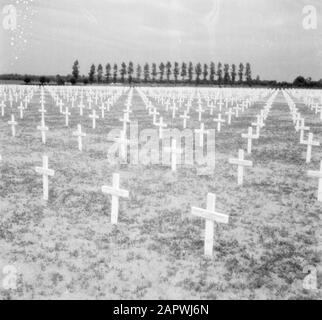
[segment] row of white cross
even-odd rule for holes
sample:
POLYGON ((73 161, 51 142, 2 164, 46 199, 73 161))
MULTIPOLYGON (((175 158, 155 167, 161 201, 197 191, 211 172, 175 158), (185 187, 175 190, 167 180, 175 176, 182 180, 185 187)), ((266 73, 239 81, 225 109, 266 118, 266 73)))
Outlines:
MULTIPOLYGON (((209 193, 207 196, 207 205, 206 209, 192 207, 192 215, 203 218, 206 222, 205 231, 205 245, 204 249, 206 255, 212 256, 213 252, 214 223, 229 223, 229 216, 216 211, 216 195, 209 193)), ((111 223, 116 224, 118 220, 119 206, 119 198, 129 198, 129 191, 120 188, 120 175, 114 172, 112 186, 102 186, 102 192, 112 196, 111 215, 111 223)), ((242 138, 247 139, 247 152, 249 155, 252 151, 252 140, 260 138, 260 129, 263 127, 277 92, 275 92, 257 117, 257 121, 251 124, 256 127, 256 134, 253 133, 253 128, 249 126, 247 134, 242 134, 242 138)), ((43 179, 43 199, 48 201, 48 178, 54 176, 55 171, 48 168, 48 157, 43 155, 43 167, 36 167, 36 172, 42 175, 43 179)), ((244 150, 239 150, 237 159, 229 159, 229 163, 238 167, 238 185, 243 184, 244 168, 253 166, 252 161, 245 160, 244 150)), ((163 119, 161 116, 158 123, 155 118, 158 112, 152 105, 149 100, 142 91, 141 96, 146 105, 149 114, 153 115, 155 124, 159 125, 161 129, 167 126, 163 123, 163 119)), ((305 128, 304 121, 299 116, 295 106, 291 104, 290 108, 295 121, 296 128, 301 131, 301 136, 303 139, 305 128)), ((45 126, 44 115, 46 112, 44 105, 45 100, 43 92, 41 95, 41 102, 42 106, 40 111, 42 115, 41 126, 36 128, 42 132, 42 141, 46 141, 45 133, 49 129, 45 126)), ((167 151, 172 154, 172 170, 176 171, 176 155, 181 153, 181 150, 177 148, 177 143, 175 139, 172 139, 171 146, 167 151)), ((318 200, 322 202, 322 160, 321 165, 320 172, 308 171, 309 176, 315 177, 319 178, 319 183, 318 200)), ((129 120, 129 115, 131 112, 131 103, 133 92, 131 89, 130 91, 122 120, 126 124, 129 120)), ((82 151, 82 138, 86 136, 82 131, 81 125, 77 125, 77 131, 72 134, 78 138, 79 151, 82 151)), ((67 107, 64 113, 62 111, 62 100, 58 100, 58 96, 54 96, 58 105, 65 116, 67 126, 70 114, 67 107)), ((183 127, 186 127, 189 116, 189 105, 180 118, 183 119, 183 127)), ((17 124, 13 114, 9 123, 12 127, 12 135, 15 136, 15 127, 17 124)), ((309 133, 308 146, 313 146, 313 137, 309 133)), ((221 117, 218 117, 217 130, 220 131, 222 121, 221 117)), ((199 132, 204 132, 204 124, 202 123, 200 128, 199 132)), ((123 128, 123 139, 125 139, 126 125, 123 128)), ((229 118, 227 122, 231 121, 232 112, 228 113, 229 118)), ((250 104, 248 103, 241 108, 247 109, 250 104)), ((93 128, 95 122, 96 116, 93 116, 93 128)), ((199 106, 199 119, 201 113, 200 104, 199 106)), ((168 100, 164 100, 164 104, 167 104, 168 100)), ((96 115, 95 110, 93 110, 93 115, 96 115)), ((229 108, 230 112, 234 109, 229 108)))
MULTIPOLYGON (((318 146, 321 144, 317 141, 313 141, 313 134, 311 131, 308 135, 308 139, 306 142, 304 139, 304 131, 308 131, 311 129, 305 125, 305 120, 301 116, 300 112, 298 111, 294 102, 287 92, 283 92, 285 98, 288 104, 292 115, 293 123, 297 132, 300 131, 300 143, 307 145, 306 163, 310 163, 311 161, 312 146, 318 146)), ((315 171, 309 170, 307 174, 310 177, 318 179, 318 193, 317 198, 319 202, 322 202, 322 160, 320 163, 320 171, 315 171)))

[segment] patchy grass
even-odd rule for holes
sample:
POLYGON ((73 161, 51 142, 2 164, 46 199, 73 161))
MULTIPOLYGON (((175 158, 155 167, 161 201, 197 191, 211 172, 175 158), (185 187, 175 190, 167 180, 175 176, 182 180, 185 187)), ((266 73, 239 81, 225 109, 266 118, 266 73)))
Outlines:
MULTIPOLYGON (((316 200, 317 182, 305 176, 308 169, 318 169, 322 148, 313 148, 313 162, 309 165, 305 165, 305 147, 299 145, 284 98, 279 93, 259 140, 254 142, 253 154, 246 157, 254 161, 254 167, 246 169, 244 187, 237 186, 237 169, 228 163, 229 158, 237 155, 238 148, 246 148, 246 142, 240 138, 264 104, 259 102, 234 121, 230 127, 224 126, 221 133, 217 135, 216 169, 212 176, 198 176, 194 168, 182 168, 174 175, 169 169, 161 166, 110 166, 106 160, 107 134, 118 123, 126 96, 122 96, 105 120, 98 120, 96 132, 91 129, 91 121, 86 110, 81 120, 77 109, 72 111, 73 117, 69 128, 64 128, 64 119, 53 106, 51 98, 47 95, 48 123, 50 130, 46 147, 41 144, 40 133, 35 130, 40 120, 37 110, 40 97, 36 94, 24 120, 19 120, 18 112, 15 112, 18 123, 17 138, 10 138, 8 107, 6 116, 0 119, 0 152, 2 156, 0 184, 0 266, 15 265, 19 272, 16 291, 0 289, 0 298, 5 299, 321 299, 321 291, 309 292, 302 288, 303 267, 307 265, 320 266, 319 231, 321 227, 321 206, 316 200), (213 259, 203 257, 203 241, 204 221, 190 217, 191 206, 206 207, 206 196, 209 191, 217 194, 217 209, 230 215, 230 224, 216 226, 213 259), (121 187, 130 191, 130 200, 120 200, 119 225, 110 225, 110 198, 101 193, 101 185, 111 184, 112 172, 121 173, 121 187), (50 199, 46 205, 41 199, 42 189, 41 177, 34 172, 35 166, 41 165, 41 156, 45 151, 49 157, 49 167, 55 170, 55 176, 50 179, 50 199), (88 136, 83 140, 84 153, 77 152, 77 140, 71 135, 79 122, 88 136)), ((322 139, 321 125, 314 120, 314 114, 302 107, 301 112, 317 138, 322 139)), ((140 125, 152 122, 144 111, 142 100, 135 93, 133 101, 140 125)), ((207 126, 216 126, 208 119, 207 126)), ((181 122, 172 124, 181 129, 181 122)), ((170 123, 168 115, 164 121, 170 123)), ((0 273, 0 280, 6 276, 0 273)), ((198 117, 194 114, 194 123, 198 117)))

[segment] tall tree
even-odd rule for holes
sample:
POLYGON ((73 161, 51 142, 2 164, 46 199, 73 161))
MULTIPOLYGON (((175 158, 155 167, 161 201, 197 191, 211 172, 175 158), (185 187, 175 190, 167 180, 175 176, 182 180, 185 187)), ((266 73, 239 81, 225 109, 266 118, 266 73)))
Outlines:
POLYGON ((136 70, 136 77, 138 82, 141 82, 142 68, 140 64, 138 64, 136 70))
POLYGON ((152 73, 151 71, 152 77, 152 81, 154 82, 156 81, 157 73, 157 67, 156 63, 153 63, 152 66, 152 73))
POLYGON ((163 80, 164 75, 165 71, 165 67, 164 63, 161 63, 159 67, 160 73, 160 82, 164 81, 163 80))
POLYGON ((210 64, 210 82, 213 84, 215 81, 216 69, 215 64, 216 63, 212 62, 210 64))
POLYGON ((134 67, 133 62, 129 62, 127 73, 128 73, 128 80, 130 84, 132 83, 133 79, 134 67))
POLYGON ((106 81, 108 84, 111 76, 111 66, 108 62, 105 68, 106 73, 105 74, 106 81))
POLYGON ((113 83, 116 83, 117 81, 118 67, 119 66, 115 63, 113 67, 113 83))
POLYGON ((209 74, 208 69, 208 65, 206 64, 204 64, 203 69, 203 80, 206 84, 208 75, 209 74))
POLYGON ((237 71, 236 70, 236 65, 234 64, 232 64, 231 71, 231 78, 232 84, 235 84, 236 80, 237 71))
POLYGON ((73 65, 72 72, 72 74, 75 80, 77 81, 79 77, 79 64, 78 60, 76 60, 73 65))
POLYGON ((179 63, 177 62, 174 63, 174 68, 173 72, 175 81, 175 83, 177 83, 179 74, 180 72, 179 67, 179 63))
POLYGON ((252 81, 252 76, 251 67, 250 63, 246 63, 245 71, 245 75, 247 83, 250 85, 252 81))
POLYGON ((146 84, 149 80, 150 76, 150 68, 148 63, 145 63, 144 68, 144 81, 146 84))
POLYGON ((95 79, 96 68, 94 64, 92 64, 90 69, 89 76, 89 83, 93 84, 92 83, 96 80, 95 79))
POLYGON ((239 82, 242 83, 243 81, 244 70, 244 66, 243 63, 240 63, 239 68, 238 74, 239 78, 239 82))
POLYGON ((126 71, 127 67, 125 63, 123 62, 121 65, 120 73, 121 77, 121 82, 124 83, 125 79, 126 71))
POLYGON ((193 79, 193 66, 192 62, 189 62, 188 73, 189 84, 190 83, 191 83, 193 79))
POLYGON ((230 82, 229 64, 224 64, 224 82, 225 84, 229 84, 230 82))
POLYGON ((103 66, 100 64, 99 63, 97 70, 97 82, 100 83, 102 82, 103 78, 103 66))
POLYGON ((200 82, 200 77, 202 73, 202 67, 200 63, 198 63, 195 68, 196 78, 196 84, 199 84, 200 82))
POLYGON ((171 63, 168 61, 166 65, 166 72, 167 80, 168 84, 170 82, 170 78, 172 71, 171 69, 172 67, 171 63))
POLYGON ((181 76, 183 83, 185 80, 186 75, 187 77, 187 64, 184 62, 183 61, 181 68, 181 76))
POLYGON ((217 68, 217 72, 218 84, 221 84, 223 79, 222 63, 220 62, 219 61, 217 68))

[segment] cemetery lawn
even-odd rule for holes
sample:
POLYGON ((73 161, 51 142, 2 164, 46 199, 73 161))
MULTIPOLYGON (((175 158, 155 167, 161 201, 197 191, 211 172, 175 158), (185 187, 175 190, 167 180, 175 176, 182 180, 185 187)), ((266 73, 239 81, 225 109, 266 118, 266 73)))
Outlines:
MULTIPOLYGON (((118 167, 109 165, 106 160, 107 141, 106 134, 117 125, 126 96, 122 96, 106 119, 97 121, 97 129, 93 131, 87 109, 81 121, 77 110, 73 110, 69 128, 64 128, 64 118, 48 95, 46 105, 46 123, 50 130, 47 136, 47 146, 42 146, 40 132, 35 129, 40 122, 39 109, 39 94, 36 94, 25 118, 21 121, 15 112, 17 123, 17 138, 10 137, 9 112, 0 121, 0 153, 3 159, 0 163, 0 206, 1 210, 0 231, 0 271, 6 265, 14 265, 19 272, 16 290, 4 290, 0 284, 0 299, 322 299, 321 291, 303 290, 304 265, 321 266, 321 204, 316 201, 317 180, 307 177, 307 170, 318 170, 322 155, 321 148, 313 147, 311 164, 305 164, 305 146, 299 145, 299 135, 295 131, 286 102, 280 92, 274 103, 259 140, 253 142, 253 153, 245 158, 253 161, 254 167, 245 169, 244 186, 237 186, 237 168, 228 164, 228 158, 237 157, 239 147, 246 149, 246 140, 241 138, 265 103, 259 102, 233 121, 231 126, 224 125, 216 140, 216 168, 213 175, 199 176, 194 167, 180 167, 175 175, 168 167, 122 165, 118 167), (203 241, 204 221, 191 216, 191 206, 206 208, 207 192, 216 193, 216 210, 230 215, 229 225, 217 225, 215 229, 214 256, 211 260, 203 256, 203 241), (111 185, 113 172, 120 172, 120 187, 130 191, 130 200, 120 199, 119 224, 115 226, 110 225, 111 198, 101 192, 102 185, 111 185), (42 177, 35 173, 35 166, 41 166, 44 152, 49 156, 49 168, 55 170, 55 176, 49 178, 49 200, 47 204, 42 201, 42 177), (88 136, 83 140, 84 153, 77 151, 77 139, 71 136, 79 122, 88 136)), ((322 141, 322 128, 314 113, 299 104, 300 110, 314 133, 315 139, 322 141)), ((136 91, 133 98, 133 105, 144 105, 136 91)), ((142 112, 140 122, 145 117, 151 122, 146 113, 142 112)), ((216 126, 209 118, 206 124, 216 126)), ((0 274, 1 281, 6 277, 0 274)), ((178 129, 182 122, 178 120, 178 129)))

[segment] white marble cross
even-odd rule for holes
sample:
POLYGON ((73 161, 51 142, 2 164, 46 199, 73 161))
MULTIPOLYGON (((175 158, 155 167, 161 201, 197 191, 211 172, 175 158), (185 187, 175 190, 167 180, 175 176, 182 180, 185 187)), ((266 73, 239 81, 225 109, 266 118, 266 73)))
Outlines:
POLYGON ((75 132, 73 132, 73 136, 76 136, 78 140, 78 147, 79 151, 83 152, 82 151, 83 147, 82 142, 82 138, 85 137, 86 137, 86 133, 83 133, 82 131, 81 124, 78 124, 77 127, 77 131, 75 132))
POLYGON ((304 142, 304 133, 305 131, 309 131, 310 129, 310 127, 305 126, 305 120, 303 117, 298 124, 296 128, 296 131, 300 131, 300 143, 304 142))
POLYGON ((50 176, 54 176, 55 171, 48 168, 48 156, 43 156, 43 167, 36 167, 36 169, 35 169, 38 174, 42 174, 43 176, 43 199, 47 201, 48 199, 48 177, 50 176))
POLYGON ((149 115, 152 115, 153 117, 153 123, 155 126, 156 120, 156 116, 160 114, 159 113, 156 108, 155 109, 154 107, 152 112, 150 108, 149 111, 149 115))
POLYGON ((183 119, 183 129, 186 129, 187 125, 187 120, 190 119, 190 116, 187 115, 187 110, 186 112, 185 110, 183 115, 179 115, 181 116, 179 117, 183 119))
POLYGON ((175 139, 172 139, 171 142, 171 147, 167 148, 164 149, 164 151, 171 154, 171 168, 173 172, 176 172, 177 168, 176 169, 177 163, 177 155, 181 155, 182 153, 181 147, 177 148, 177 143, 175 139))
POLYGON ((215 203, 216 205, 216 195, 209 193, 207 196, 207 210, 203 209, 194 207, 192 207, 192 215, 202 218, 206 220, 205 227, 204 251, 205 256, 212 256, 213 254, 214 231, 214 222, 228 224, 229 220, 229 215, 224 214, 216 212, 215 203))
POLYGON ((247 144, 247 153, 250 154, 252 150, 252 141, 253 139, 257 139, 259 138, 258 136, 253 134, 253 128, 251 127, 248 128, 248 133, 246 134, 242 134, 242 138, 247 139, 248 143, 247 144))
POLYGON ((226 113, 225 111, 225 114, 228 115, 228 125, 232 124, 231 123, 232 116, 234 113, 232 109, 230 107, 229 109, 226 113))
POLYGON ((69 108, 67 107, 66 106, 65 110, 66 111, 61 114, 65 115, 65 126, 68 127, 69 125, 69 116, 72 114, 69 112, 69 108))
POLYGON ((311 162, 312 146, 318 146, 321 144, 317 141, 314 141, 313 138, 313 133, 309 133, 307 141, 302 141, 301 144, 307 145, 306 163, 310 163, 311 162))
POLYGON ((1 115, 3 118, 5 113, 4 112, 4 108, 5 110, 6 106, 3 100, 0 105, 1 109, 1 115))
POLYGON ((308 171, 308 176, 314 178, 318 178, 318 197, 317 197, 319 202, 322 202, 322 160, 320 163, 320 171, 308 171))
POLYGON ((83 110, 85 107, 85 105, 81 102, 78 106, 78 107, 80 111, 80 116, 83 116, 83 110))
POLYGON ((125 130, 121 130, 120 133, 120 137, 114 140, 118 143, 119 147, 119 155, 121 159, 126 160, 127 156, 127 148, 130 141, 128 140, 126 136, 126 132, 125 130))
POLYGON ((96 119, 99 119, 99 116, 96 115, 96 111, 97 110, 93 109, 93 112, 90 116, 89 114, 89 118, 93 119, 92 120, 92 125, 93 129, 96 129, 96 119))
POLYGON ((123 131, 125 131, 126 133, 127 129, 127 123, 130 122, 129 119, 129 113, 124 112, 123 115, 123 117, 118 120, 121 122, 123 122, 123 131))
POLYGON ((218 118, 213 119, 213 121, 217 123, 217 131, 220 132, 221 130, 221 124, 227 122, 223 119, 222 118, 221 114, 218 114, 218 118))
POLYGON ((44 118, 42 118, 41 123, 41 125, 39 126, 37 126, 37 130, 41 131, 42 139, 42 143, 45 144, 46 144, 46 131, 50 130, 48 129, 49 128, 45 126, 45 122, 44 118))
POLYGON ((13 114, 11 116, 11 121, 8 121, 8 124, 11 125, 12 132, 12 136, 15 137, 16 133, 15 125, 16 127, 17 123, 17 121, 16 123, 15 118, 13 114))
POLYGON ((163 117, 160 117, 159 123, 156 122, 155 125, 159 127, 159 139, 162 139, 163 137, 163 128, 166 128, 167 126, 163 121, 163 117))
POLYGON ((58 104, 60 109, 60 113, 64 112, 63 111, 62 109, 64 105, 64 104, 62 100, 60 100, 58 104))
POLYGON ((208 134, 208 131, 204 129, 204 123, 201 123, 200 128, 201 129, 195 129, 195 133, 198 134, 199 134, 199 146, 202 147, 204 146, 204 134, 208 134))
POLYGON ((253 165, 252 161, 244 160, 244 150, 240 149, 238 159, 229 159, 229 163, 233 165, 237 165, 238 167, 238 185, 242 185, 243 184, 244 168, 245 167, 250 167, 253 165))
POLYGON ((113 183, 112 187, 108 186, 103 186, 102 188, 102 192, 108 194, 112 195, 111 217, 111 223, 113 224, 117 224, 118 220, 119 203, 119 199, 120 197, 124 198, 128 198, 129 196, 129 192, 125 190, 120 189, 120 175, 114 172, 113 177, 113 183))
POLYGON ((100 108, 101 112, 101 118, 104 119, 105 117, 105 110, 106 110, 104 102, 103 102, 100 108))
POLYGON ((23 115, 24 107, 21 101, 19 108, 18 106, 18 108, 20 111, 20 119, 23 119, 24 113, 23 115))
POLYGON ((202 113, 204 113, 204 109, 203 111, 201 104, 199 104, 198 109, 195 111, 197 111, 199 115, 198 118, 199 122, 201 122, 202 117, 202 113))

